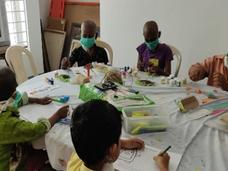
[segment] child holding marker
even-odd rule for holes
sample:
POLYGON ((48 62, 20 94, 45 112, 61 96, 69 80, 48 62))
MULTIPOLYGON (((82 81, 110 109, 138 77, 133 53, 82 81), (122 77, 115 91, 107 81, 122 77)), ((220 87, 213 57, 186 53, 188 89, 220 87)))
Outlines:
MULTIPOLYGON (((71 126, 71 136, 76 153, 73 153, 67 167, 67 171, 115 171, 112 164, 118 159, 120 152, 120 148, 127 149, 139 149, 139 150, 144 148, 144 142, 141 140, 136 138, 123 140, 120 138, 122 126, 121 112, 117 110, 114 106, 109 103, 105 101, 99 100, 92 100, 81 105, 77 107, 74 111, 72 115, 71 126)), ((164 150, 166 151, 153 158, 161 171, 168 171, 170 156, 165 152, 169 149, 164 150)))
POLYGON ((154 21, 149 21, 147 22, 146 22, 143 29, 143 33, 145 41, 145 42, 140 45, 137 49, 138 55, 138 61, 137 66, 140 71, 143 71, 156 74, 159 75, 163 75, 167 76, 171 74, 171 62, 173 59, 173 55, 171 49, 165 44, 160 43, 159 40, 161 33, 158 29, 158 24, 154 21))
MULTIPOLYGON (((23 105, 30 103, 35 103, 43 105, 51 103, 51 99, 47 97, 43 98, 29 98, 26 93, 20 93, 16 91, 17 84, 15 74, 8 67, 0 68, 0 171, 10 171, 10 163, 12 151, 15 145, 23 143, 30 142, 37 139, 42 136, 57 122, 62 118, 66 117, 68 112, 68 105, 61 108, 48 119, 44 118, 40 118, 37 123, 33 123, 20 119, 19 111, 18 108, 23 105)), ((22 169, 18 169, 21 171, 22 169)))

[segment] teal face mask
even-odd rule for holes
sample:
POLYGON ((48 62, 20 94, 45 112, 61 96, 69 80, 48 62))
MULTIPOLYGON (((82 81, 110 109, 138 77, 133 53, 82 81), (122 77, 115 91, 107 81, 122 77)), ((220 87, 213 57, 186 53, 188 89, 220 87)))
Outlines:
POLYGON ((88 49, 92 47, 95 43, 95 37, 89 38, 87 38, 81 37, 80 42, 82 46, 88 49))
POLYGON ((145 42, 147 46, 150 50, 155 50, 155 49, 159 43, 159 39, 156 39, 156 40, 149 42, 145 42))
POLYGON ((16 92, 16 93, 13 104, 12 106, 18 108, 20 105, 21 107, 23 102, 22 99, 22 94, 20 92, 16 92))

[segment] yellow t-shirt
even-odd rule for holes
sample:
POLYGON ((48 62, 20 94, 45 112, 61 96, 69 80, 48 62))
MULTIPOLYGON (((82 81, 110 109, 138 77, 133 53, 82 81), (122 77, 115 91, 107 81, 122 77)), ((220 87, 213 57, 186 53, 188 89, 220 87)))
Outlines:
POLYGON ((73 153, 69 161, 68 162, 67 167, 67 171, 94 171, 90 169, 85 166, 83 162, 78 156, 76 153, 73 153))

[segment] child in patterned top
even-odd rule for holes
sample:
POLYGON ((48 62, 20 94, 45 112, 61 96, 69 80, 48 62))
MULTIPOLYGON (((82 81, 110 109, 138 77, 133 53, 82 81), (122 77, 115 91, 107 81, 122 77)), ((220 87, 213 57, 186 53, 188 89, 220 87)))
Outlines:
POLYGON ((48 119, 44 118, 40 118, 37 123, 33 123, 23 120, 19 117, 19 113, 18 108, 23 105, 30 103, 35 103, 43 105, 51 103, 51 99, 47 97, 41 98, 29 98, 26 93, 20 93, 16 91, 17 84, 15 75, 8 67, 0 68, 0 128, 0 171, 10 171, 10 166, 11 152, 15 144, 30 142, 42 136, 57 122, 62 118, 66 117, 68 112, 68 105, 61 108, 48 119))

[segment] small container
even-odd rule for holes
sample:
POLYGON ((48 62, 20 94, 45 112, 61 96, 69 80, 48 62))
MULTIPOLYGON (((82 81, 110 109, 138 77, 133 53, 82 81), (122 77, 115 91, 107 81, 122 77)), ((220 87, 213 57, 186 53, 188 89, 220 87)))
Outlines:
POLYGON ((181 80, 178 78, 173 79, 175 80, 175 84, 177 87, 181 87, 181 80))
POLYGON ((163 76, 162 76, 160 80, 161 84, 166 84, 167 82, 167 78, 163 76))
POLYGON ((127 133, 134 134, 139 134, 153 132, 161 131, 165 131, 169 125, 168 123, 169 117, 168 113, 159 106, 153 105, 155 106, 143 106, 131 107, 127 107, 122 109, 124 124, 124 128, 127 133))
POLYGON ((123 85, 127 87, 132 87, 133 82, 133 78, 132 74, 128 73, 129 72, 124 72, 122 75, 122 77, 123 85))
POLYGON ((175 77, 175 75, 173 74, 171 74, 167 77, 170 79, 174 79, 175 77))
POLYGON ((174 87, 176 84, 176 80, 172 79, 169 81, 169 85, 172 87, 174 87))

